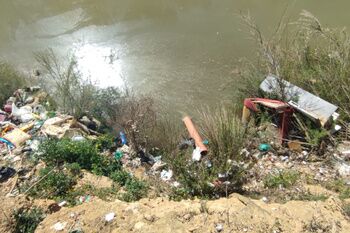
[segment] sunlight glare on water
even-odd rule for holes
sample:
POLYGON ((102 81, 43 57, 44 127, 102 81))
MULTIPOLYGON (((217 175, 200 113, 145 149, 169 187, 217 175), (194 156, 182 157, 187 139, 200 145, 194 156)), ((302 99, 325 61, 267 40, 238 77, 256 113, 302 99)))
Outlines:
POLYGON ((118 57, 117 53, 115 49, 109 47, 105 47, 95 44, 86 44, 78 46, 74 51, 74 54, 77 60, 77 68, 85 78, 89 78, 95 84, 102 88, 111 87, 121 87, 124 85, 124 81, 122 77, 122 68, 121 61, 118 57))

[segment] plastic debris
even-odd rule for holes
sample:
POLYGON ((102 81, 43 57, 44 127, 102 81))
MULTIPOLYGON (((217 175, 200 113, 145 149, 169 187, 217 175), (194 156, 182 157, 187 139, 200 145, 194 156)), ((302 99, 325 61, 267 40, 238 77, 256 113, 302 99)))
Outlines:
POLYGON ((122 145, 126 145, 127 143, 127 139, 125 133, 122 131, 120 131, 119 135, 120 133, 120 137, 122 145))
POLYGON ((173 175, 173 171, 169 169, 170 170, 162 170, 161 174, 160 175, 160 176, 163 181, 170 181, 173 175))
POLYGON ((16 174, 16 170, 12 168, 8 167, 0 167, 0 182, 4 182, 8 180, 8 179, 12 177, 16 174))
POLYGON ((192 156, 192 160, 195 161, 200 161, 202 156, 201 151, 202 153, 201 148, 197 147, 193 150, 192 156))
POLYGON ((188 116, 187 116, 183 118, 183 121, 187 129, 190 136, 190 137, 194 139, 196 148, 200 148, 198 149, 202 155, 205 155, 207 152, 207 148, 203 143, 203 141, 201 137, 195 127, 190 117, 188 116))
POLYGON ((31 135, 28 134, 21 130, 16 128, 17 129, 14 129, 9 133, 4 136, 4 139, 8 140, 10 142, 17 147, 21 146, 23 143, 31 138, 31 135))
POLYGON ((114 154, 115 159, 117 160, 121 160, 121 159, 123 156, 123 152, 121 150, 117 150, 114 154))
POLYGON ((57 223, 53 225, 53 229, 56 231, 63 231, 67 224, 67 222, 62 222, 64 223, 58 222, 57 223))
POLYGON ((263 152, 269 151, 271 148, 272 147, 268 144, 264 143, 259 145, 259 150, 263 152))
POLYGON ((105 221, 109 222, 113 221, 114 217, 115 219, 115 214, 116 213, 112 212, 105 215, 105 221))

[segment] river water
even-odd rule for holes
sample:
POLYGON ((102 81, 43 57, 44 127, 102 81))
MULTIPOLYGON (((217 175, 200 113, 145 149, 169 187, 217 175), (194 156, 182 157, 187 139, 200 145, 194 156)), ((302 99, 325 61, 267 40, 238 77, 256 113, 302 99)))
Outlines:
POLYGON ((345 27, 350 25, 349 0, 212 0, 0 0, 0 58, 14 64, 24 71, 30 72, 37 67, 33 53, 42 51, 47 48, 51 48, 63 59, 67 53, 76 55, 79 67, 83 74, 89 77, 103 87, 110 86, 122 86, 126 81, 136 92, 151 94, 162 104, 174 110, 191 112, 199 105, 207 105, 214 106, 223 101, 229 101, 234 93, 234 83, 240 81, 235 79, 237 62, 242 57, 253 58, 255 54, 254 44, 242 30, 244 28, 237 16, 239 12, 250 12, 266 35, 273 31, 287 6, 290 20, 296 20, 301 10, 306 9, 312 13, 328 26, 345 27), (230 82, 230 87, 226 88, 230 82))

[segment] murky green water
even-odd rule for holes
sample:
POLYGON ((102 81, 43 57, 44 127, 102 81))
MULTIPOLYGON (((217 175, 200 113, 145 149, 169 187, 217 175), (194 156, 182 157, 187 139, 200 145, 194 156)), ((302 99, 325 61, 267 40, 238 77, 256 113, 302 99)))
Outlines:
POLYGON ((137 92, 153 94, 157 99, 179 111, 190 111, 194 106, 206 104, 214 105, 222 101, 229 100, 235 89, 225 89, 228 81, 235 78, 235 67, 240 57, 254 57, 254 45, 242 31, 243 27, 236 15, 241 11, 245 12, 249 10, 266 33, 272 32, 288 3, 290 19, 295 20, 303 8, 315 14, 324 24, 337 27, 350 26, 350 16, 348 12, 350 5, 349 0, 298 0, 294 1, 280 0, 0 0, 0 58, 19 65, 21 69, 30 71, 36 68, 32 53, 51 47, 62 56, 69 52, 74 52, 79 59, 79 65, 83 73, 98 81, 101 86, 122 85, 125 79, 137 92))

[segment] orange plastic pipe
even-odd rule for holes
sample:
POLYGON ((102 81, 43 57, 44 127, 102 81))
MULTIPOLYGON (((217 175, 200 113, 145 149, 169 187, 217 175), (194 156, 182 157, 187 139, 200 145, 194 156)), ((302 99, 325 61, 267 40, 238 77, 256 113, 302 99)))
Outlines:
POLYGON ((187 116, 183 118, 183 121, 189 133, 190 137, 194 139, 196 147, 199 147, 202 155, 204 155, 206 154, 208 150, 206 146, 203 143, 203 141, 201 137, 195 127, 190 117, 188 116, 187 116))

